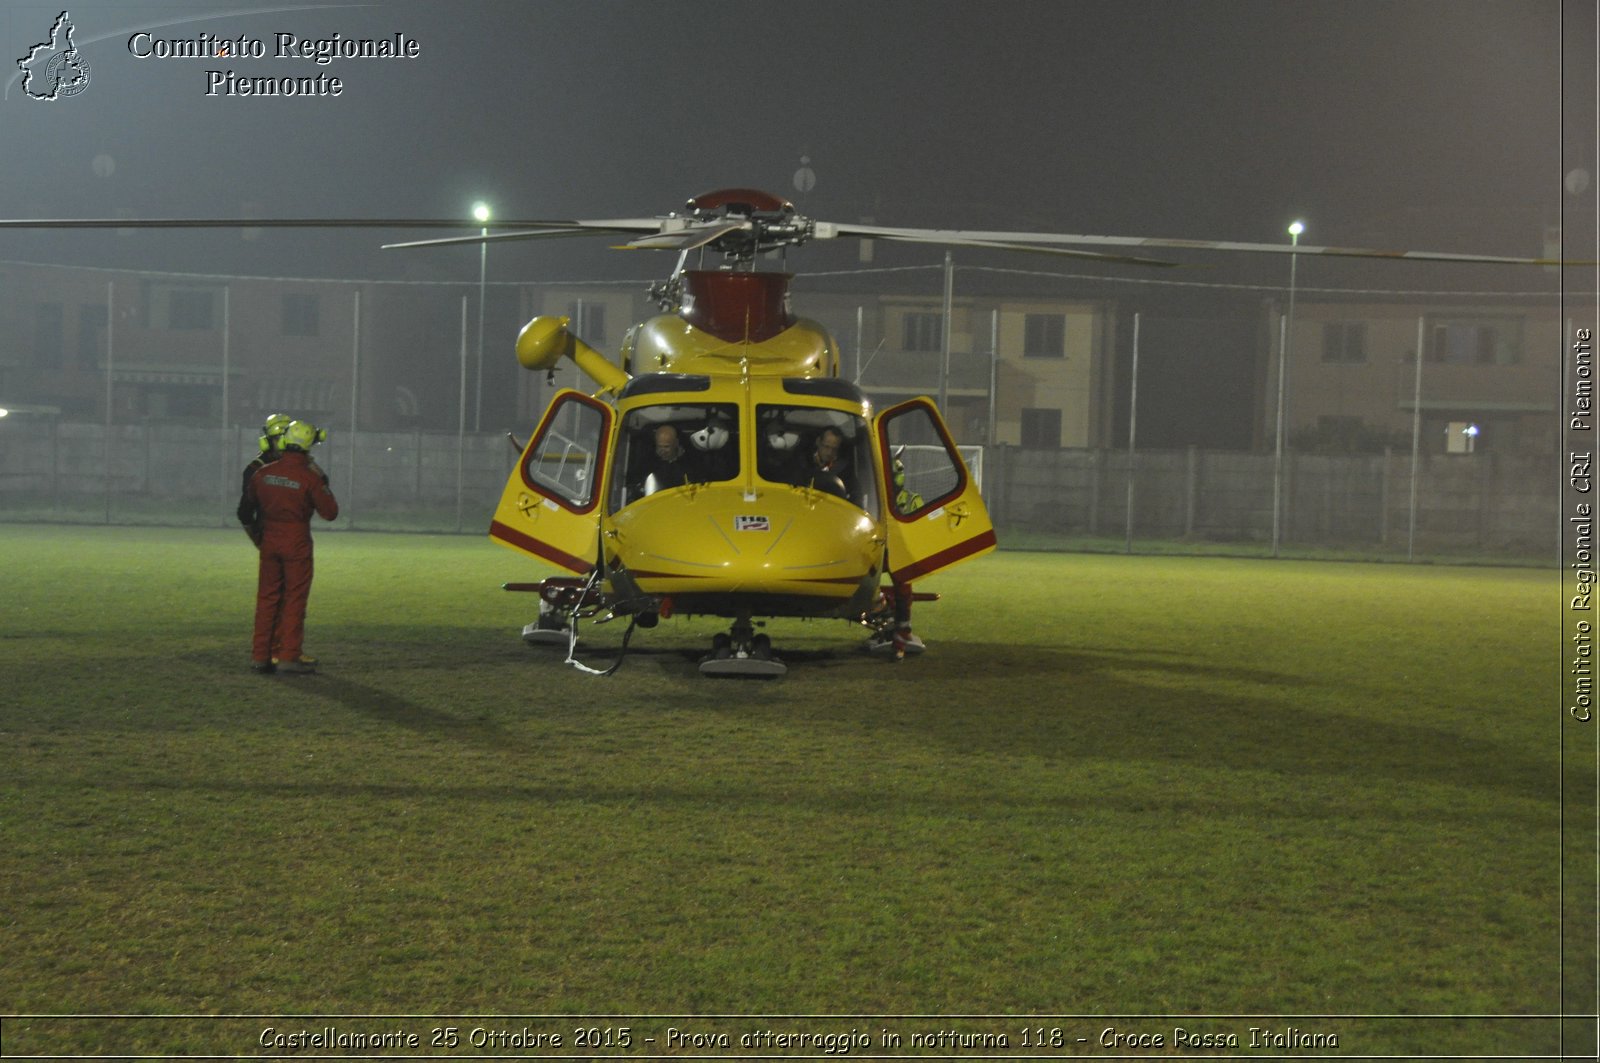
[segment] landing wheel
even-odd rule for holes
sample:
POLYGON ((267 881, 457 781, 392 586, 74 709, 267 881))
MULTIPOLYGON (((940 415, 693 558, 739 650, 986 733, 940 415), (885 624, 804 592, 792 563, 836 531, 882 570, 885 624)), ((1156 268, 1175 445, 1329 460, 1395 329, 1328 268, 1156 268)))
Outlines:
POLYGON ((788 669, 773 655, 770 637, 764 634, 756 635, 750 616, 741 616, 736 619, 729 632, 714 636, 711 653, 700 662, 699 670, 704 675, 771 678, 783 675, 788 669))

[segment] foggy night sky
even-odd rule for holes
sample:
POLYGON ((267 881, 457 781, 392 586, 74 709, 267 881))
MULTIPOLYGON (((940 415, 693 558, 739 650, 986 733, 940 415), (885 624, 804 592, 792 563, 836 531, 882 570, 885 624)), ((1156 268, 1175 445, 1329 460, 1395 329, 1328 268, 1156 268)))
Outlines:
MULTIPOLYGON (((6 168, 0 216, 339 216, 455 216, 482 197, 504 218, 648 216, 678 208, 691 193, 747 184, 788 195, 811 217, 908 225, 1276 241, 1294 216, 1308 218, 1306 242, 1535 255, 1541 226, 1560 220, 1565 172, 1593 164, 1593 97, 1563 98, 1562 34, 1575 41, 1579 65, 1593 62, 1594 6, 1557 0, 1080 2, 557 0, 288 5, 84 0, 69 7, 93 81, 80 96, 44 103, 22 95, 14 61, 46 36, 60 6, 9 3, 0 14, 7 73, 0 125, 6 168), (422 48, 416 60, 340 59, 326 66, 270 55, 277 31, 309 37, 410 35, 422 48), (346 85, 340 98, 206 97, 205 69, 255 76, 340 76, 346 85), (163 38, 250 35, 267 43, 266 59, 135 59, 127 38, 141 29, 163 38), (808 195, 790 183, 805 156, 818 179, 808 195)), ((395 253, 377 253, 371 234, 277 234, 243 244, 236 235, 1 234, 0 258, 238 271, 396 275, 395 253)), ((521 255, 529 269, 598 258, 560 240, 521 255)), ((627 263, 623 275, 660 272, 655 263, 627 263)))

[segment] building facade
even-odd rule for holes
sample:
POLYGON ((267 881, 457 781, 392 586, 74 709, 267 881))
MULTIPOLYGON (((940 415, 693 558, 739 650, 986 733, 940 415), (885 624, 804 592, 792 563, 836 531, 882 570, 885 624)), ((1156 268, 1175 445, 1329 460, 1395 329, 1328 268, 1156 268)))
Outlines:
MULTIPOLYGON (((1065 295, 958 272, 947 299, 937 268, 911 288, 862 280, 825 286, 806 279, 792 299, 796 313, 822 322, 839 341, 842 374, 858 381, 880 407, 920 394, 939 398, 957 442, 1038 450, 1121 448, 1136 416, 1143 432, 1183 404, 1196 419, 1236 416, 1248 427, 1239 449, 1273 449, 1277 437, 1279 365, 1285 366, 1284 427, 1291 447, 1314 452, 1373 452, 1409 444, 1415 413, 1428 452, 1545 453, 1557 444, 1562 353, 1571 324, 1554 298, 1473 299, 1301 295, 1290 327, 1282 298, 1239 297, 1224 312, 1226 328, 1158 327, 1166 310, 1162 295, 1084 296, 1085 285, 1055 284, 1065 295), (1198 395, 1192 381, 1213 379, 1228 365, 1226 402, 1198 395), (1134 313, 1146 319, 1136 351, 1134 313), (1141 358, 1137 408, 1132 362, 1141 358)), ((519 324, 538 314, 563 314, 592 346, 614 353, 632 324, 658 311, 642 284, 354 282, 137 273, 0 262, 0 405, 82 422, 250 425, 283 410, 337 429, 527 432, 558 387, 590 387, 569 367, 547 377, 518 367, 511 351, 519 324)), ((1567 309, 1567 317, 1591 318, 1593 305, 1567 309)), ((1169 432, 1165 446, 1197 442, 1169 432)))

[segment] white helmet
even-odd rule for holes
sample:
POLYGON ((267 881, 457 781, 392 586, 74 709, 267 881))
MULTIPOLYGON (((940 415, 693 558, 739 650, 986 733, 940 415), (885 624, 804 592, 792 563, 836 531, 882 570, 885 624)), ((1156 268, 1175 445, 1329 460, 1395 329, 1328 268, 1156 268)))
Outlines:
POLYGON ((700 451, 720 450, 728 442, 729 432, 725 427, 708 425, 691 434, 690 438, 693 445, 700 451))

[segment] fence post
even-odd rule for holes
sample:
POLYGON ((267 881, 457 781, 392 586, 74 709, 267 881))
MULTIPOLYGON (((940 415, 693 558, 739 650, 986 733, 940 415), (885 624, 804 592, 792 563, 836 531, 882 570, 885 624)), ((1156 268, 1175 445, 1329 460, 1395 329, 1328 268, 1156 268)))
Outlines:
POLYGON ((1091 451, 1090 476, 1090 491, 1088 529, 1089 535, 1096 536, 1099 531, 1099 506, 1105 460, 1105 451, 1098 447, 1091 451))
POLYGON ((1186 538, 1192 537, 1195 529, 1197 511, 1199 466, 1198 447, 1191 443, 1187 449, 1184 534, 1186 538))
POLYGON ((1393 447, 1386 445, 1381 457, 1380 478, 1379 527, 1379 543, 1384 546, 1388 546, 1390 535, 1390 469, 1393 447))

